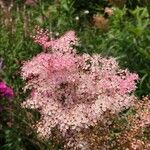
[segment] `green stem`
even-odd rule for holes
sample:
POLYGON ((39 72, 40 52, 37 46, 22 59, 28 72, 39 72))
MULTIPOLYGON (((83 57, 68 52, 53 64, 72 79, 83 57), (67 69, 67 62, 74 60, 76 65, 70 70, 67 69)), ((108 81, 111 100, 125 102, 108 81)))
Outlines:
POLYGON ((149 19, 150 17, 150 0, 146 0, 146 5, 149 15, 149 19))

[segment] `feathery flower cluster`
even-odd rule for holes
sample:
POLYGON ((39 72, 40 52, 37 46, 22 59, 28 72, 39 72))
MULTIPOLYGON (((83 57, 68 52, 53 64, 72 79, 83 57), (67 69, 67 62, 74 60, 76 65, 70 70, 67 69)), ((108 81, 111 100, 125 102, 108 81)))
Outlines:
POLYGON ((120 143, 120 146, 126 148, 136 150, 142 149, 140 150, 146 150, 150 149, 150 142, 149 138, 150 128, 150 100, 148 97, 144 97, 143 99, 135 103, 134 109, 135 111, 135 115, 129 115, 127 119, 128 119, 128 121, 129 125, 127 126, 126 127, 120 135, 118 139, 117 143, 120 143))
POLYGON ((133 93, 136 87, 136 82, 138 79, 138 74, 130 73, 127 69, 125 70, 120 69, 117 62, 116 62, 115 58, 105 58, 98 54, 91 55, 87 54, 79 55, 76 51, 75 47, 78 43, 78 40, 76 36, 74 31, 70 31, 61 37, 57 39, 51 40, 49 41, 48 31, 44 32, 44 31, 38 28, 37 34, 33 37, 36 42, 41 45, 45 48, 52 50, 47 53, 43 53, 39 54, 32 59, 24 63, 22 67, 22 75, 23 79, 27 80, 27 84, 24 90, 29 89, 32 91, 30 96, 27 100, 23 102, 22 107, 36 109, 41 113, 41 118, 39 122, 34 126, 41 137, 48 138, 51 134, 51 130, 56 127, 59 129, 63 136, 66 136, 69 132, 79 131, 84 128, 95 125, 98 121, 103 120, 103 116, 104 112, 109 111, 111 113, 115 113, 120 111, 131 106, 136 98, 133 93))
POLYGON ((75 37, 75 33, 74 31, 70 31, 68 32, 63 36, 58 39, 53 40, 51 31, 49 34, 48 30, 44 30, 37 26, 36 29, 36 34, 33 36, 32 37, 36 43, 37 43, 42 46, 46 49, 48 48, 52 48, 52 51, 57 51, 61 52, 70 53, 74 50, 72 46, 78 45, 78 40, 76 36, 75 37))
POLYGON ((123 113, 125 114, 121 116, 115 115, 111 115, 107 112, 105 117, 108 119, 107 122, 100 122, 96 125, 91 128, 85 129, 71 137, 64 147, 67 149, 71 149, 69 148, 76 150, 76 149, 89 150, 110 149, 114 149, 118 150, 122 149, 141 150, 149 150, 150 148, 150 142, 149 138, 150 132, 150 99, 147 97, 142 98, 144 99, 135 102, 135 105, 129 110, 135 113, 123 113), (115 138, 111 138, 112 134, 112 132, 117 133, 118 134, 114 134, 115 138))

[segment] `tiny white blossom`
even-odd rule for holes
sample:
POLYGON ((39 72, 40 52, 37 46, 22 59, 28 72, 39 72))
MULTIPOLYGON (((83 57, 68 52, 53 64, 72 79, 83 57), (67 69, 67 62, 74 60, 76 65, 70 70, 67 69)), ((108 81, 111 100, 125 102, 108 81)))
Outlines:
POLYGON ((58 36, 59 36, 59 32, 56 32, 55 35, 58 36))
POLYGON ((84 13, 85 14, 89 14, 89 10, 85 10, 84 13))
POLYGON ((79 16, 77 16, 76 15, 75 20, 79 20, 79 16))

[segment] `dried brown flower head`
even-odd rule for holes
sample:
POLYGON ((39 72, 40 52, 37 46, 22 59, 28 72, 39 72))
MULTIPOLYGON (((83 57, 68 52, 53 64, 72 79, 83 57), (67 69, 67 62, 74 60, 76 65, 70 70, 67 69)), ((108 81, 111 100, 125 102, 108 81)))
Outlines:
POLYGON ((100 15, 94 15, 93 17, 94 25, 98 28, 104 31, 107 31, 108 29, 109 24, 109 20, 104 17, 100 15))

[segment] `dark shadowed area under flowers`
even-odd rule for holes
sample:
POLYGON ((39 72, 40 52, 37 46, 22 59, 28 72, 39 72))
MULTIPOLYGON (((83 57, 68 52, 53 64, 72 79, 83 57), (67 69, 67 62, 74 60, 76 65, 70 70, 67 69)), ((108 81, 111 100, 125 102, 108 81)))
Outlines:
POLYGON ((150 150, 150 0, 0 0, 0 150, 128 150, 150 150))

